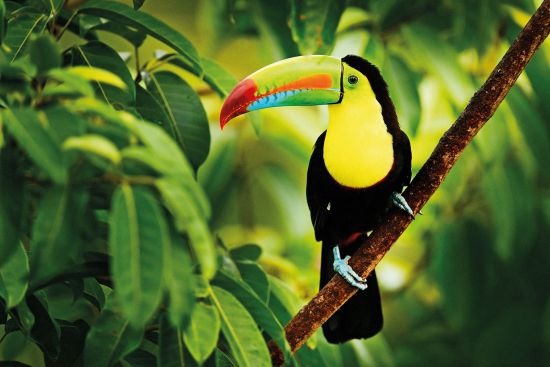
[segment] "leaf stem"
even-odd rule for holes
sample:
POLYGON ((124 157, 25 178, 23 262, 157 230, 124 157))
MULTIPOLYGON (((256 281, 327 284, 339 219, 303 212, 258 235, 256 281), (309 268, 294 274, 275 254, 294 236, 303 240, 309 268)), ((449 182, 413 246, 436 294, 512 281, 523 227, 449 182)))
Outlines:
POLYGON ((71 15, 67 21, 56 36, 56 40, 58 40, 59 41, 64 34, 70 24, 74 18, 78 13, 77 11, 73 11, 71 15))

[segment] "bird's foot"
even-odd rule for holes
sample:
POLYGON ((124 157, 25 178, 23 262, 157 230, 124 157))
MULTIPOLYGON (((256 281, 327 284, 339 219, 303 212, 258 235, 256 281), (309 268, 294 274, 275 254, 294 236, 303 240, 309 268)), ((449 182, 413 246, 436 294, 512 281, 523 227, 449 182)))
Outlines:
POLYGON ((408 214, 414 219, 415 217, 413 212, 409 205, 403 196, 399 193, 395 191, 393 191, 391 195, 391 198, 392 204, 402 210, 408 214))
POLYGON ((349 255, 342 259, 340 253, 338 245, 333 248, 334 259, 333 266, 334 271, 342 276, 348 283, 357 288, 364 291, 367 287, 366 279, 361 278, 348 264, 349 259, 351 258, 349 255))

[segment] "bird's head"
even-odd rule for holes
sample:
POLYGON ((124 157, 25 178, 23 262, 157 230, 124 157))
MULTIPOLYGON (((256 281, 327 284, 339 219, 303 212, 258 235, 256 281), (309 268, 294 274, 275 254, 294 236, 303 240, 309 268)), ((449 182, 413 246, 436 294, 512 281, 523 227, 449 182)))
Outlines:
MULTIPOLYGON (((350 55, 340 59, 331 56, 313 55, 289 58, 269 65, 253 73, 240 82, 229 95, 222 107, 220 118, 220 124, 222 128, 233 118, 251 111, 272 107, 285 106, 300 106, 334 104, 358 99, 362 96, 375 93, 377 99, 388 98, 387 88, 377 68, 365 60, 357 56, 350 55)), ((385 101, 379 100, 380 104, 384 107, 385 101)))

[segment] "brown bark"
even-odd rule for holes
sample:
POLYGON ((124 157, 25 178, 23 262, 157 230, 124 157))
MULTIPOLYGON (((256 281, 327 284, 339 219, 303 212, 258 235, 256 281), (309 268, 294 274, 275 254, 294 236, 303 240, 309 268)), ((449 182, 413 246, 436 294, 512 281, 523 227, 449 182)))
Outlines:
MULTIPOLYGON (((545 0, 540 6, 483 85, 474 95, 463 112, 443 136, 429 158, 420 170, 403 195, 415 213, 419 211, 438 188, 465 148, 496 110, 535 52, 548 35, 550 28, 550 0, 545 0)), ((286 336, 293 352, 297 351, 315 331, 358 290, 344 281, 342 277, 336 275, 312 300, 301 309, 285 328, 286 336)), ((375 267, 411 222, 411 218, 402 212, 394 209, 364 242, 349 263, 361 276, 366 277, 375 267)), ((274 365, 279 365, 283 362, 275 344, 270 343, 274 365)))

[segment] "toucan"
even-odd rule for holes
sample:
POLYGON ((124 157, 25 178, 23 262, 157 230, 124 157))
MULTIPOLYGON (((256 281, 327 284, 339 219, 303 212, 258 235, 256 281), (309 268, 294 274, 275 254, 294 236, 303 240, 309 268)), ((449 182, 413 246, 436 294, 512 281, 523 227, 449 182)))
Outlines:
POLYGON ((337 272, 349 283, 360 290, 323 325, 323 332, 328 342, 341 343, 351 339, 371 337, 381 330, 383 322, 380 295, 375 273, 363 280, 347 263, 362 241, 393 205, 413 216, 413 212, 400 193, 411 181, 411 149, 408 137, 400 128, 395 110, 385 82, 376 66, 354 54, 340 59, 322 54, 289 58, 269 65, 255 72, 240 82, 227 97, 221 109, 220 122, 222 129, 234 117, 254 110, 280 106, 328 105, 328 127, 316 141, 308 167, 306 195, 316 239, 322 243, 320 287, 324 286, 337 272))

